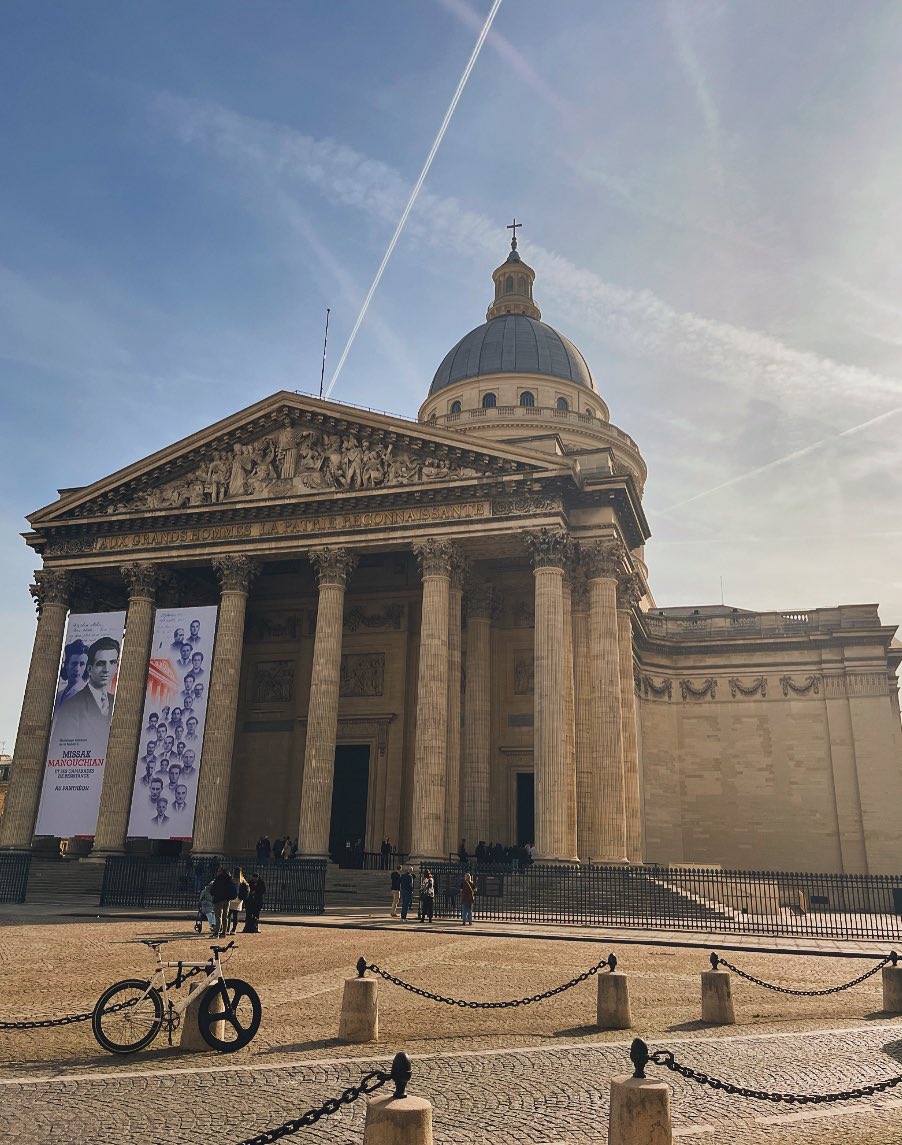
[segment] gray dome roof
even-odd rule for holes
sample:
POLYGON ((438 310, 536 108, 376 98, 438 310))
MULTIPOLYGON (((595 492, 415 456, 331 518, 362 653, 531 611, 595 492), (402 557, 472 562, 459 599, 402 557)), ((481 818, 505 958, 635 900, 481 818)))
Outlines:
POLYGON ((562 379, 582 385, 594 392, 598 392, 588 366, 579 350, 565 337, 543 322, 520 313, 511 313, 494 318, 469 332, 449 351, 436 372, 429 392, 431 396, 447 386, 466 379, 501 373, 539 374, 562 379))

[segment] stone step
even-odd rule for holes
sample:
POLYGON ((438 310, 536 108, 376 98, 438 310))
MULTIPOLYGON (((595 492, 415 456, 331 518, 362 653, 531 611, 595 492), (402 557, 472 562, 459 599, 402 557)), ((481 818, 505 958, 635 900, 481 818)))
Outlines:
POLYGON ((99 862, 85 862, 77 860, 68 860, 33 858, 31 863, 25 903, 78 902, 82 905, 88 901, 98 902, 103 880, 104 864, 99 862))

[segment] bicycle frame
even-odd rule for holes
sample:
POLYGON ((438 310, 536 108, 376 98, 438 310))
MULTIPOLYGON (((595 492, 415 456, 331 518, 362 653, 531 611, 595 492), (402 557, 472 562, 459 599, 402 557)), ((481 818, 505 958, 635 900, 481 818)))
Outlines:
POLYGON ((178 989, 185 981, 183 971, 209 967, 212 961, 213 967, 198 989, 203 990, 224 979, 220 953, 212 954, 210 958, 200 962, 172 961, 163 961, 158 947, 153 947, 157 964, 144 996, 154 987, 160 991, 167 1013, 182 1014, 192 1000, 192 994, 174 1002, 169 998, 165 971, 169 969, 177 969, 177 975, 172 988, 178 989))

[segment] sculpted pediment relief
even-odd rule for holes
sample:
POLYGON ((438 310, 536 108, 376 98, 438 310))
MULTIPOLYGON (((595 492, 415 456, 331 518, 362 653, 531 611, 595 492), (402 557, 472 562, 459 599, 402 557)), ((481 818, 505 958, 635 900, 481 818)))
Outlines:
POLYGON ((431 440, 429 426, 423 426, 422 437, 414 436, 405 422, 369 425, 362 419, 353 425, 349 418, 310 416, 307 411, 288 409, 283 405, 268 416, 208 437, 179 455, 176 447, 159 455, 142 471, 134 466, 127 480, 98 482, 95 493, 82 491, 83 499, 58 515, 65 518, 222 505, 249 501, 397 488, 544 469, 541 459, 516 459, 477 447, 470 439, 452 442, 431 440))

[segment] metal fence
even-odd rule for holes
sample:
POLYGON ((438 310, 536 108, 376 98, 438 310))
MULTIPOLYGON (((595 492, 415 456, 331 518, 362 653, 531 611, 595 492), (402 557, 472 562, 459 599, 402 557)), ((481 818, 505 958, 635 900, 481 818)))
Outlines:
POLYGON ((10 854, 0 854, 0 902, 21 903, 25 901, 26 891, 31 860, 30 854, 10 854))
MULTIPOLYGON (((474 917, 498 921, 594 924, 651 929, 676 929, 722 933, 899 940, 902 936, 902 876, 823 874, 719 870, 710 868, 668 867, 555 866, 538 864, 514 870, 508 865, 474 868, 477 887, 474 917)), ((459 909, 459 886, 465 867, 458 863, 439 863, 430 865, 436 882, 435 917, 454 917, 459 909)))
POLYGON ((109 856, 106 861, 100 901, 101 906, 177 909, 196 910, 201 889, 212 880, 221 865, 230 870, 239 865, 246 873, 259 871, 266 887, 263 903, 264 913, 323 914, 324 906, 326 861, 317 859, 297 859, 259 864, 247 856, 219 856, 207 858, 140 856, 109 856))

